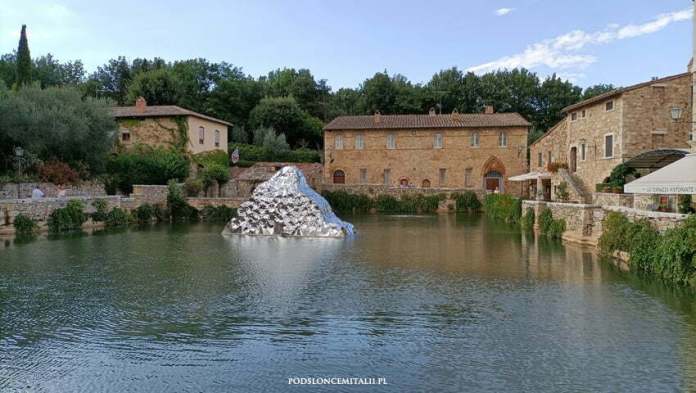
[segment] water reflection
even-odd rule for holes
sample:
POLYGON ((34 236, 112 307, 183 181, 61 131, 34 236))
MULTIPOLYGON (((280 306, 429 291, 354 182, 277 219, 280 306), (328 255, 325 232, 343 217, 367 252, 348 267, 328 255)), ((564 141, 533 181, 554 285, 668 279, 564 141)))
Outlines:
MULTIPOLYGON (((474 215, 353 217, 360 235, 350 240, 222 237, 217 226, 160 226, 137 231, 108 232, 12 245, 0 250, 0 391, 287 391, 288 376, 382 376, 391 383, 379 391, 658 391, 691 390, 695 388, 696 311, 692 296, 614 269, 586 248, 565 246, 474 215)), ((332 391, 374 391, 357 387, 338 387, 332 391)))

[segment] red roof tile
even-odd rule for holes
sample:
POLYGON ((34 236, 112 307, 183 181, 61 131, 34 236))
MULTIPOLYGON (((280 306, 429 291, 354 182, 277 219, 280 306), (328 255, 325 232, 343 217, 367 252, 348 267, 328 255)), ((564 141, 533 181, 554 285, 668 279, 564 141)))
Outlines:
POLYGON ((376 115, 358 116, 339 116, 332 121, 323 129, 328 130, 386 129, 442 128, 464 128, 487 127, 530 127, 530 123, 518 113, 496 113, 492 114, 453 114, 439 115, 419 114, 397 115, 379 115, 379 122, 376 115))
POLYGON ((144 111, 140 111, 134 106, 112 107, 112 115, 117 118, 121 118, 125 117, 132 118, 162 117, 175 116, 192 116, 211 121, 223 124, 228 126, 232 126, 232 124, 222 120, 173 105, 157 105, 153 106, 145 106, 144 111))

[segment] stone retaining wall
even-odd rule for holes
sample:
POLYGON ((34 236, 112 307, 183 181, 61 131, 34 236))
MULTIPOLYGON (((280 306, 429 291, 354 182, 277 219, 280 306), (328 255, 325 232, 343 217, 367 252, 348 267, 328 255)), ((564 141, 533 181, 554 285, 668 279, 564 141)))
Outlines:
MULTIPOLYGON (((45 197, 50 198, 57 197, 60 187, 52 183, 40 182, 35 182, 31 183, 8 183, 0 184, 0 200, 11 199, 20 199, 31 198, 33 190, 38 187, 45 195, 45 197)), ((105 196, 106 194, 103 184, 96 182, 83 182, 76 185, 69 185, 63 186, 66 192, 66 197, 76 197, 74 196, 84 197, 105 196)))
POLYGON ((136 200, 140 204, 145 204, 145 203, 153 205, 162 204, 166 204, 168 191, 168 186, 164 185, 133 185, 133 191, 130 196, 136 200))
POLYGON ((226 206, 232 208, 238 208, 241 203, 247 199, 243 198, 238 198, 234 197, 230 198, 213 198, 195 197, 190 198, 186 198, 187 202, 193 207, 200 210, 207 206, 219 207, 220 206, 226 206))
POLYGON ((463 189, 441 188, 412 188, 388 187, 381 184, 350 185, 330 184, 324 184, 321 189, 323 191, 335 192, 336 191, 344 191, 353 194, 360 194, 367 195, 371 197, 376 197, 380 195, 390 195, 398 198, 404 195, 415 195, 419 194, 426 195, 432 195, 445 194, 449 197, 452 193, 462 193, 470 191, 475 192, 481 202, 485 196, 485 191, 478 189, 463 189))
POLYGON ((689 216, 685 214, 648 211, 638 209, 625 207, 606 206, 602 209, 607 213, 612 211, 621 213, 627 217, 631 221, 636 221, 642 219, 648 219, 655 227, 658 231, 663 232, 677 226, 689 216))
POLYGON ((633 194, 624 194, 608 193, 604 193, 594 192, 593 195, 593 204, 601 206, 614 206, 633 207, 634 202, 634 198, 633 194))
POLYGON ((0 200, 0 225, 5 226, 12 226, 17 215, 22 214, 36 221, 41 225, 46 223, 51 213, 56 209, 65 207, 70 200, 78 200, 84 203, 86 213, 95 213, 94 202, 98 200, 103 200, 107 202, 107 209, 110 210, 115 207, 121 207, 121 198, 118 196, 105 196, 100 197, 43 198, 38 200, 26 199, 0 200))

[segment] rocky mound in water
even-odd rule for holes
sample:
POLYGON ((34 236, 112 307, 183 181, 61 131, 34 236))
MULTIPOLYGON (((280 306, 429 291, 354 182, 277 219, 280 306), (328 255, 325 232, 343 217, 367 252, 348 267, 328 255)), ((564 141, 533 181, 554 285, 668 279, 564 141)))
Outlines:
POLYGON ((300 170, 292 166, 283 168, 267 181, 257 186, 249 200, 241 204, 238 210, 238 215, 228 223, 223 233, 233 233, 251 235, 278 235, 308 237, 342 237, 353 234, 354 230, 352 225, 339 219, 333 212, 328 202, 308 185, 304 176, 300 170))

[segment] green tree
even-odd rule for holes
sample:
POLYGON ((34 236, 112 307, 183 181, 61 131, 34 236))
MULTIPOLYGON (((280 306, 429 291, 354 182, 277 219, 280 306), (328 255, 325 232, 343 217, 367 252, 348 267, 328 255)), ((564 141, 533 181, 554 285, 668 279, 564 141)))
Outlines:
POLYGON ((267 76, 260 81, 265 84, 266 91, 266 95, 272 97, 281 97, 292 96, 303 110, 316 117, 325 119, 327 115, 328 100, 330 89, 327 85, 325 80, 316 81, 314 77, 308 69, 304 69, 296 70, 292 68, 286 68, 270 72, 267 76))
POLYGON ((272 127, 277 133, 281 133, 286 135, 288 143, 293 146, 300 146, 304 144, 321 144, 321 121, 304 112, 293 97, 279 97, 275 98, 264 98, 259 103, 251 112, 249 122, 251 128, 272 127))
POLYGON ((612 84, 598 84, 591 86, 587 87, 583 92, 582 97, 583 100, 591 98, 595 96, 609 92, 618 89, 612 84))
POLYGON ((16 85, 19 87, 30 84, 32 80, 32 65, 26 32, 26 25, 22 25, 19 43, 17 52, 16 69, 16 85))
POLYGON ((545 79, 541 84, 537 100, 537 107, 535 112, 529 118, 536 128, 547 131, 563 118, 562 109, 567 106, 571 105, 580 101, 581 97, 582 89, 568 81, 565 81, 553 74, 545 79))
POLYGON ((100 173, 104 167, 104 157, 113 147, 116 125, 110 111, 111 104, 105 100, 83 99, 81 92, 73 87, 41 89, 37 87, 27 87, 7 95, 6 99, 0 99, 0 139, 7 141, 8 146, 20 146, 43 161, 57 160, 65 162, 74 168, 84 168, 91 173, 100 173))
POLYGON ((248 123, 250 113, 263 97, 263 88, 261 84, 252 78, 244 75, 230 75, 217 82, 215 88, 209 95, 207 105, 211 114, 221 119, 231 122, 236 125, 244 125, 248 123))
POLYGON ((183 93, 182 83, 171 70, 164 68, 138 73, 128 87, 127 102, 134 103, 137 98, 141 96, 145 98, 149 105, 170 105, 179 104, 182 99, 183 93))
POLYGON ((131 67, 125 57, 119 57, 115 59, 110 59, 105 65, 97 67, 97 71, 90 75, 89 80, 94 82, 90 83, 84 94, 94 97, 106 97, 110 98, 120 105, 125 105, 127 102, 128 86, 132 79, 133 75, 131 71, 131 67))

